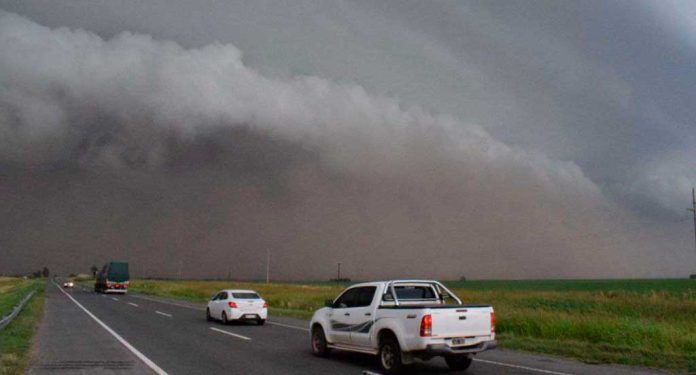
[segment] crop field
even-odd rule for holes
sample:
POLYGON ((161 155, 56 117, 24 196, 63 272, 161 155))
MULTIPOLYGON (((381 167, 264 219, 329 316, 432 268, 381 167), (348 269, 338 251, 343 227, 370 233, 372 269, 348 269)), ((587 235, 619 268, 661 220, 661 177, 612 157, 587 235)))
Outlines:
MULTIPOLYGON (((445 283, 465 301, 492 304, 496 310, 498 339, 501 346, 505 348, 544 353, 573 358, 588 362, 649 366, 682 372, 696 370, 696 280, 548 280, 544 281, 470 281, 445 283)), ((334 297, 346 286, 326 283, 259 283, 253 282, 132 280, 131 289, 138 292, 204 302, 218 290, 231 287, 255 289, 270 303, 272 314, 309 318, 314 310, 322 306, 325 299, 334 297)))
POLYGON ((18 278, 10 278, 0 277, 0 317, 10 313, 13 307, 17 303, 33 289, 37 290, 37 294, 30 300, 22 311, 10 324, 0 331, 0 375, 22 374, 26 367, 31 346, 31 340, 40 321, 43 308, 43 296, 44 280, 26 280, 18 278))
POLYGON ((493 304, 497 312, 499 339, 503 347, 565 356, 591 362, 602 362, 649 366, 681 371, 696 371, 696 280, 622 280, 588 281, 573 280, 569 281, 503 281, 450 283, 461 297, 469 301, 479 301, 493 304))

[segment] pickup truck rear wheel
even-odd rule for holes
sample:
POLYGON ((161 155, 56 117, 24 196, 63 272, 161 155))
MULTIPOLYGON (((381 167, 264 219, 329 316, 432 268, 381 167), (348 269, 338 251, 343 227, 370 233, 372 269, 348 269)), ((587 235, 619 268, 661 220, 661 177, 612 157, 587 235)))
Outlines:
POLYGON ((392 337, 386 337, 380 342, 379 356, 380 364, 385 373, 390 374, 396 374, 400 372, 403 366, 400 347, 397 340, 392 337))
POLYGON ((328 344, 323 330, 320 326, 316 326, 312 328, 312 337, 311 335, 312 343, 312 350, 315 355, 321 357, 326 357, 330 352, 330 348, 328 348, 328 344))
POLYGON ((452 370, 465 370, 470 366, 473 361, 473 359, 467 355, 460 355, 456 356, 449 356, 444 358, 448 366, 452 370))

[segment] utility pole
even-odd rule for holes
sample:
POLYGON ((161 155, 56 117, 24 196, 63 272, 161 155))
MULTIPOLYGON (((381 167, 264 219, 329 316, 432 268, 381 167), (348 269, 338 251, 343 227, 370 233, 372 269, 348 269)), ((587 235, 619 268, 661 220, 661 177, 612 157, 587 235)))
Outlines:
POLYGON ((271 249, 267 248, 267 253, 266 272, 266 283, 269 283, 270 281, 270 250, 271 249))
POLYGON ((690 211, 693 213, 694 227, 694 239, 695 251, 696 249, 696 189, 692 187, 692 208, 690 208, 686 209, 690 211))

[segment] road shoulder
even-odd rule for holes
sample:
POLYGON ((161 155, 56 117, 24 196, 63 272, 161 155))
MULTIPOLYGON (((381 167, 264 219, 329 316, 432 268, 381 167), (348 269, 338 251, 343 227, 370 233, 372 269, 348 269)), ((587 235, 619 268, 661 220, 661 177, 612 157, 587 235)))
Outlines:
POLYGON ((35 338, 35 344, 27 374, 46 374, 59 372, 63 374, 152 374, 151 370, 144 365, 141 361, 91 318, 66 296, 62 294, 56 285, 49 282, 46 287, 44 317, 35 338))

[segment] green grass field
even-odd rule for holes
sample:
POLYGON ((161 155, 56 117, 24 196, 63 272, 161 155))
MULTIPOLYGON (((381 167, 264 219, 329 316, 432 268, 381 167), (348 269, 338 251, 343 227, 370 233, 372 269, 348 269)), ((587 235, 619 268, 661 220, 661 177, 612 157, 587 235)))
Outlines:
POLYGON ((25 280, 18 278, 8 278, 0 277, 0 317, 11 312, 13 306, 17 303, 32 290, 38 291, 27 304, 23 310, 10 324, 0 331, 0 374, 4 375, 24 373, 28 360, 31 344, 31 340, 41 319, 43 309, 44 297, 43 293, 45 280, 25 280))
MULTIPOLYGON (((614 363, 646 366, 682 372, 696 370, 696 280, 533 280, 529 281, 470 281, 445 283, 465 301, 492 304, 496 310, 498 339, 502 347, 568 357, 594 363, 614 363)), ((203 303, 218 290, 231 287, 255 289, 270 303, 272 314, 309 318, 314 310, 322 306, 325 299, 334 297, 345 287, 326 283, 260 283, 213 281, 178 281, 139 280, 131 282, 131 289, 138 292, 177 298, 203 303)))

